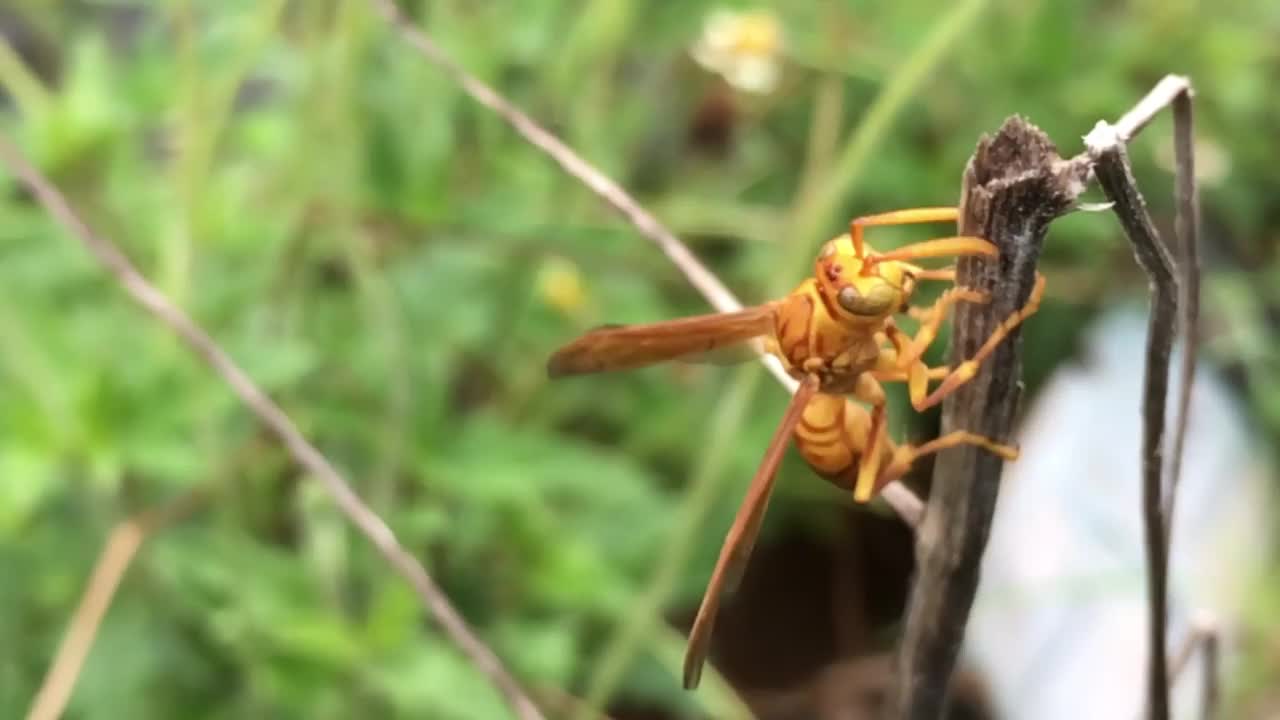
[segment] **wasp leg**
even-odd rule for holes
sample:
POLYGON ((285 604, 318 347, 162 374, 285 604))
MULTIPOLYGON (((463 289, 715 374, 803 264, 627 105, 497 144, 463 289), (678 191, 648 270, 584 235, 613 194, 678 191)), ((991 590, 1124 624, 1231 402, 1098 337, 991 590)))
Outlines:
POLYGON ((895 448, 892 453, 892 458, 877 478, 872 491, 872 497, 888 484, 904 475, 919 458, 945 449, 966 445, 978 446, 1009 461, 1016 460, 1020 452, 1015 446, 999 443, 987 437, 965 431, 954 431, 923 444, 916 446, 904 444, 895 448))
POLYGON ((904 368, 903 362, 913 350, 916 343, 899 329, 893 326, 886 327, 886 335, 897 351, 889 350, 884 351, 873 375, 881 379, 886 379, 890 376, 896 377, 894 370, 906 370, 909 396, 914 409, 920 412, 937 404, 975 376, 981 364, 1009 334, 1028 317, 1037 311, 1044 292, 1045 280, 1042 274, 1037 273, 1036 283, 1026 304, 1006 318, 991 334, 971 359, 965 361, 953 368, 941 368, 947 371, 940 377, 943 381, 931 394, 927 389, 930 380, 939 378, 939 368, 930 368, 917 358, 904 368))
MULTIPOLYGON (((875 432, 866 409, 845 400, 844 413, 837 413, 835 407, 823 407, 820 415, 829 421, 828 434, 834 436, 836 427, 841 427, 844 439, 839 448, 845 452, 835 456, 822 455, 823 446, 835 439, 822 438, 818 443, 798 444, 806 460, 819 471, 836 475, 834 481, 838 486, 854 488, 856 502, 866 502, 877 496, 886 485, 901 478, 922 457, 948 448, 971 445, 983 448, 1007 460, 1016 460, 1020 451, 1015 447, 968 431, 955 431, 920 445, 897 445, 883 431, 875 432), (866 479, 868 468, 876 468, 873 482, 868 485, 866 479), (844 467, 837 469, 831 466, 833 460, 844 467)), ((829 405, 833 397, 815 396, 811 409, 821 398, 829 405)))
POLYGON ((972 236, 952 236, 913 243, 888 251, 874 254, 868 257, 862 271, 869 272, 871 267, 878 263, 892 261, 908 261, 916 259, 980 255, 994 257, 998 256, 998 249, 991 243, 981 238, 972 236))
MULTIPOLYGON (((957 236, 914 243, 888 252, 872 254, 863 271, 868 272, 874 263, 892 260, 901 260, 962 255, 981 255, 996 256, 998 252, 994 245, 981 238, 966 236, 957 236)), ((958 217, 958 209, 954 207, 931 207, 900 210, 854 218, 850 223, 850 237, 858 258, 866 258, 863 232, 865 227, 941 222, 955 222, 958 217)), ((932 275, 945 275, 945 272, 927 271, 932 275)))
POLYGON ((1005 318, 986 340, 972 358, 959 364, 952 371, 932 393, 917 402, 916 397, 911 398, 913 406, 919 411, 936 405, 962 385, 974 377, 982 362, 991 355, 1002 340, 1006 337, 1026 319, 1037 311, 1043 296, 1045 287, 1045 277, 1037 271, 1035 285, 1026 303, 1021 308, 1005 318))
POLYGON ((954 287, 945 291, 932 306, 913 316, 922 321, 919 329, 906 348, 899 348, 898 364, 900 368, 907 369, 920 358, 929 346, 933 343, 948 312, 955 303, 962 301, 983 304, 989 302, 989 295, 981 291, 960 287, 954 287))
POLYGON ((870 372, 876 379, 885 382, 906 382, 913 407, 927 395, 929 380, 945 380, 953 372, 949 366, 929 367, 917 357, 909 363, 904 363, 903 359, 910 351, 913 339, 895 325, 888 323, 885 329, 884 338, 893 344, 893 348, 882 348, 876 367, 870 372))
POLYGON ((871 416, 867 409, 841 395, 818 393, 808 403, 794 433, 795 444, 801 455, 813 470, 842 488, 852 491, 859 457, 863 454, 867 440, 870 436, 871 416))
POLYGON ((858 377, 854 390, 854 394, 856 398, 871 405, 871 420, 858 468, 856 479, 853 485, 854 499, 858 502, 866 502, 871 499, 881 467, 887 445, 890 442, 885 433, 886 417, 886 398, 883 388, 871 373, 863 373, 858 377))
MULTIPOLYGON (((905 370, 893 367, 886 369, 878 369, 871 371, 873 377, 882 382, 910 382, 910 370, 905 370)), ((950 369, 947 365, 930 368, 925 367, 924 380, 942 380, 950 374, 950 369)), ((890 365, 896 364, 897 353, 891 350, 884 350, 882 363, 890 365)))
POLYGON ((941 280, 954 282, 957 270, 955 266, 935 269, 924 269, 922 268, 912 271, 917 280, 941 280))
POLYGON ((867 227, 940 222, 955 222, 958 218, 958 207, 930 207, 899 210, 872 215, 856 217, 850 223, 850 235, 856 254, 859 258, 865 257, 864 251, 863 228, 867 227))

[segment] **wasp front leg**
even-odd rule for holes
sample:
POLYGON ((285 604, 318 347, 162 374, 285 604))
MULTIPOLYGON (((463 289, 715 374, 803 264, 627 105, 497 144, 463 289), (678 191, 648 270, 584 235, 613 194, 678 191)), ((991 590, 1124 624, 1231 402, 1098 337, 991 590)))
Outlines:
POLYGON ((942 293, 932 306, 922 311, 914 307, 909 309, 917 312, 911 314, 920 321, 920 326, 906 347, 899 347, 898 368, 908 369, 919 359, 934 341, 948 313, 957 302, 964 301, 979 304, 986 304, 991 299, 987 293, 969 288, 952 287, 942 293))
POLYGON ((893 345, 893 350, 883 349, 874 372, 875 377, 882 381, 908 382, 909 395, 913 406, 918 411, 928 408, 924 404, 930 380, 944 380, 952 373, 948 366, 930 368, 921 359, 924 353, 935 340, 948 313, 957 302, 964 301, 979 303, 989 302, 989 294, 968 288, 952 287, 945 292, 928 308, 912 307, 907 310, 910 316, 919 321, 920 325, 914 336, 909 336, 890 321, 886 325, 883 337, 893 345))
POLYGON ((935 337, 945 311, 960 300, 986 302, 985 294, 957 287, 942 296, 933 308, 922 313, 927 316, 917 336, 913 339, 893 325, 886 326, 886 336, 894 346, 894 350, 884 352, 873 374, 880 379, 897 378, 901 373, 906 372, 909 395, 913 408, 920 411, 933 407, 975 376, 981 365, 1007 336, 1027 318, 1037 311, 1044 292, 1045 278, 1038 272, 1036 282, 1026 304, 1003 320, 972 357, 954 368, 944 367, 930 368, 919 358, 935 337), (939 378, 943 381, 931 394, 928 390, 928 382, 939 378))

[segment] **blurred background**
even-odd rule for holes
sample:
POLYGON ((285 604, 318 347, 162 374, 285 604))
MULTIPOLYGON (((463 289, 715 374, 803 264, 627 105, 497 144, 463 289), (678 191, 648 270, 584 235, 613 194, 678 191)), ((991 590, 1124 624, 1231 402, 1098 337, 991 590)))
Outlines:
MULTIPOLYGON (((543 364, 550 351, 591 326, 705 313, 709 306, 651 244, 404 44, 363 0, 8 1, 0 5, 0 124, 102 233, 112 238, 274 396, 433 573, 468 620, 555 718, 600 709, 613 718, 863 718, 884 687, 913 564, 910 532, 879 504, 859 508, 789 453, 751 568, 718 625, 713 673, 696 694, 678 688, 686 631, 733 514, 787 399, 759 366, 678 365, 548 384, 543 364)), ((1197 158, 1203 203, 1204 341, 1189 457, 1186 484, 1176 555, 1192 558, 1175 588, 1175 612, 1210 611, 1230 634, 1224 683, 1227 717, 1276 717, 1280 710, 1280 575, 1264 559, 1275 542, 1267 500, 1280 432, 1280 172, 1280 5, 1266 0, 1037 1, 734 3, 443 0, 402 4, 461 64, 510 97, 642 200, 748 304, 779 296, 804 277, 816 247, 858 214, 956 202, 962 169, 978 138, 1017 112, 1040 126, 1071 156, 1097 119, 1116 119, 1168 71, 1189 74, 1197 87, 1197 158)), ((429 621, 415 597, 207 369, 147 315, 4 173, 0 198, 0 718, 26 713, 112 527, 138 513, 174 510, 146 541, 105 618, 67 709, 76 718, 507 718, 501 699, 429 621)), ((1110 213, 1077 213, 1055 222, 1045 248, 1046 302, 1024 331, 1027 468, 1015 481, 1001 510, 1047 511, 1083 526, 1050 539, 1041 525, 1000 517, 987 576, 1014 583, 1027 572, 1054 585, 1062 558, 1134 557, 1087 591, 1141 602, 1140 534, 1112 534, 1100 546, 1074 545, 1098 512, 1138 527, 1136 404, 1147 284, 1110 213)), ((984 594, 957 686, 960 718, 1033 717, 1034 686, 1010 687, 1028 663, 1066 663, 1079 648, 1031 623, 1016 625, 984 594), (1035 658, 1008 651, 1036 640, 1035 658)), ((1129 149, 1157 225, 1172 228, 1171 121, 1162 114, 1129 149)), ((937 414, 914 415, 895 388, 890 432, 920 441, 937 431, 937 414)), ((1141 678, 1140 660, 1102 652, 1085 665, 1141 678)), ((884 248, 949 228, 877 230, 872 241, 884 248)), ((1072 674, 1071 694, 1089 693, 1093 681, 1072 674)), ((1093 632, 1085 615, 1059 631, 1093 632)), ((929 466, 909 481, 924 493, 929 466)))

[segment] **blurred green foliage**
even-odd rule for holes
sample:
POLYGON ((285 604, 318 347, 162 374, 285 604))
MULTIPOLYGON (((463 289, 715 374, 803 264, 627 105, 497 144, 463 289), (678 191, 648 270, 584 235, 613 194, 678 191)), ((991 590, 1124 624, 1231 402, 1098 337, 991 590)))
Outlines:
MULTIPOLYGON (((651 320, 705 311, 705 304, 656 251, 587 192, 398 40, 362 1, 28 2, 4 10, 0 78, 9 104, 2 124, 68 193, 93 226, 116 241, 223 345, 355 482, 514 672, 531 687, 615 695, 614 680, 596 677, 604 648, 613 648, 619 696, 677 711, 731 712, 677 690, 670 637, 635 617, 695 604, 741 491, 782 408, 784 395, 739 371, 687 365, 547 386, 542 363, 553 347, 597 322, 651 320), (620 625, 639 629, 634 649, 611 640, 620 625), (694 496, 714 507, 710 519, 697 515, 694 496)), ((1014 112, 1028 116, 1072 154, 1096 119, 1117 117, 1166 72, 1190 73, 1199 89, 1198 133, 1217 170, 1204 187, 1207 352, 1239 379, 1270 442, 1280 433, 1280 358, 1277 354, 1280 92, 1280 4, 1259 0, 979 2, 875 134, 864 134, 866 162, 844 177, 832 163, 916 52, 943 28, 935 3, 773 3, 789 41, 782 86, 768 97, 736 96, 729 139, 690 141, 690 121, 718 84, 687 57, 712 2, 413 2, 413 15, 465 66, 497 87, 648 203, 748 302, 763 300, 802 276, 809 251, 856 213, 954 202, 960 172, 978 137, 1014 112), (832 182, 842 182, 830 208, 812 208, 832 182), (822 112, 833 133, 811 131, 822 112)), ((5 176, 0 218, 0 630, 0 717, 19 717, 37 688, 107 534, 118 521, 197 489, 212 499, 144 545, 107 617, 70 704, 74 717, 504 717, 500 699, 424 617, 417 601, 215 378, 147 316, 5 176)), ((1030 390, 1073 353, 1077 330, 1102 305, 1146 292, 1110 215, 1076 215, 1056 223, 1045 255, 1050 297, 1026 333, 1030 390)), ((791 457, 766 531, 801 522, 821 533, 826 509, 844 501, 791 457)), ((1158 221, 1170 224, 1169 120, 1161 117, 1131 150, 1158 221)), ((930 426, 897 412, 893 432, 921 436, 930 426)), ((914 235, 885 230, 884 245, 914 235)))

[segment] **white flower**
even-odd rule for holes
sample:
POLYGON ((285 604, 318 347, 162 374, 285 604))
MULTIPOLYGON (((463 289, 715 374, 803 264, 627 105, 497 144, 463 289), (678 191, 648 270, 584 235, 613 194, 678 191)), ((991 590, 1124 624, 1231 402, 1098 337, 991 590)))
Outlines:
POLYGON ((782 27, 777 17, 767 10, 747 11, 740 12, 721 9, 711 13, 704 24, 703 32, 691 51, 693 59, 704 68, 721 76, 733 87, 746 92, 765 94, 772 92, 780 78, 780 58, 783 48, 782 27))

